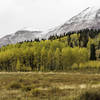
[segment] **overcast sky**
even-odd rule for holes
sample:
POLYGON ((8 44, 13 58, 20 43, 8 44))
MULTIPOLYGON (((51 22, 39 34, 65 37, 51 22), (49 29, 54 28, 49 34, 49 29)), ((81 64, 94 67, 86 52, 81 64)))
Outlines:
POLYGON ((57 26, 63 23, 69 19, 70 18, 77 14, 81 11, 87 8, 88 7, 95 6, 100 4, 100 0, 0 0, 0 37, 10 33, 12 33, 18 30, 23 28, 24 27, 28 27, 33 26, 35 30, 36 29, 40 29, 43 30, 57 26))

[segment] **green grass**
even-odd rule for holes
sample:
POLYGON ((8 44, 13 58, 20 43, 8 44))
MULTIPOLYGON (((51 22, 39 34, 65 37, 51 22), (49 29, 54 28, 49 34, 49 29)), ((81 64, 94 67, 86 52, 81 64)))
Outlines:
MULTIPOLYGON (((0 100, 36 100, 91 100, 86 97, 92 98, 91 97, 93 96, 94 98, 98 97, 99 99, 98 95, 100 94, 99 89, 100 91, 100 74, 96 74, 72 73, 68 73, 58 72, 60 73, 54 72, 56 73, 52 72, 45 73, 39 72, 12 72, 6 73, 8 72, 1 72, 0 75, 0 100), (82 98, 84 99, 81 99, 82 98)), ((92 99, 95 100, 100 100, 98 99, 92 99)))

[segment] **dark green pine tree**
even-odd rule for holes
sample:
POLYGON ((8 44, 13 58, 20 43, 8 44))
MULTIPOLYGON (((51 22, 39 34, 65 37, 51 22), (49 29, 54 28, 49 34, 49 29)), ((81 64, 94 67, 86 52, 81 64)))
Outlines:
POLYGON ((96 53, 95 46, 96 45, 92 44, 90 46, 90 60, 96 60, 96 53))
POLYGON ((69 33, 67 40, 68 42, 68 46, 70 46, 71 38, 69 33))

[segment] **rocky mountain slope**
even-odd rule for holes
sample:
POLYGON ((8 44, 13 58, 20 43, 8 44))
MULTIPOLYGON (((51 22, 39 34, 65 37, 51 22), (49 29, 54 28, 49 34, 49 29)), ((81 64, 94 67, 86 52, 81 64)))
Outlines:
POLYGON ((0 47, 4 45, 11 44, 12 44, 23 41, 28 40, 34 40, 36 38, 42 39, 43 38, 48 39, 50 36, 58 34, 56 35, 60 35, 68 32, 76 31, 88 28, 91 29, 100 29, 100 7, 90 7, 84 10, 80 13, 77 15, 73 17, 69 20, 67 21, 63 24, 57 27, 44 31, 35 31, 31 30, 35 28, 30 27, 32 28, 25 28, 16 32, 16 33, 8 35, 0 39, 0 47))

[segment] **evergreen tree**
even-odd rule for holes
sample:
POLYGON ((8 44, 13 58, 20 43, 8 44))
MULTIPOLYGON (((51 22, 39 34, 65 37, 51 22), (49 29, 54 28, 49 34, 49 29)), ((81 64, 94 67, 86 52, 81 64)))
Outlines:
POLYGON ((95 45, 93 44, 91 44, 90 49, 90 60, 96 60, 96 52, 95 45))
POLYGON ((71 41, 70 33, 67 38, 68 44, 69 46, 71 41))

